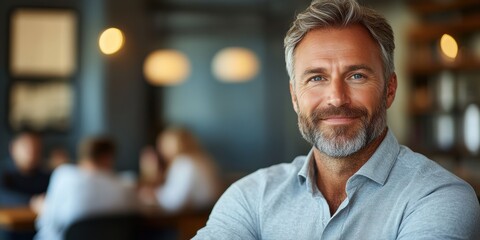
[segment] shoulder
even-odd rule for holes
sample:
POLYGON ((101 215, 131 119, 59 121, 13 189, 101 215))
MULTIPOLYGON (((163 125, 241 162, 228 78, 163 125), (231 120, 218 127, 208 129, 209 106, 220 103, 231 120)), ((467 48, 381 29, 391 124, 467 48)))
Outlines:
POLYGON ((290 163, 282 163, 271 166, 266 168, 260 169, 250 174, 236 182, 232 186, 236 188, 245 194, 265 194, 269 191, 276 190, 280 188, 290 186, 291 183, 298 181, 298 174, 303 165, 306 160, 306 156, 299 156, 290 163))
POLYGON ((77 166, 73 164, 67 163, 68 164, 64 164, 58 167, 53 171, 52 176, 62 175, 66 175, 79 172, 79 170, 77 166))
POLYGON ((259 220, 261 216, 261 208, 265 203, 265 198, 270 198, 277 193, 282 192, 282 188, 286 188, 293 183, 298 180, 298 174, 305 161, 306 157, 298 157, 291 163, 283 163, 259 170, 241 179, 230 186, 217 202, 214 207, 207 223, 206 227, 199 231, 195 239, 260 239, 261 233, 259 220))
MULTIPOLYGON (((1 166, 0 167, 0 175, 6 177, 14 177, 20 175, 20 173, 17 167, 12 163, 7 163, 1 166)), ((12 159, 11 161, 13 161, 12 159)))
POLYGON ((184 173, 185 174, 189 174, 195 171, 196 167, 194 160, 189 156, 187 155, 181 155, 177 157, 176 157, 169 167, 168 170, 170 176, 178 178, 179 177, 185 177, 184 173))
POLYGON ((56 182, 64 182, 68 179, 77 179, 80 173, 80 171, 77 166, 76 166, 72 164, 63 164, 55 169, 52 173, 50 179, 51 184, 56 184, 56 182))
POLYGON ((448 184, 448 185, 455 184, 469 186, 466 182, 441 166, 432 160, 421 154, 413 151, 406 147, 402 146, 400 151, 398 157, 396 165, 397 174, 402 174, 405 178, 410 179, 411 182, 415 182, 419 188, 425 187, 425 188, 438 186, 448 184))
POLYGON ((432 214, 440 210, 453 216, 457 216, 460 218, 469 216, 477 222, 480 212, 480 208, 476 194, 472 187, 462 179, 445 169, 435 162, 420 154, 416 153, 403 146, 397 160, 398 164, 397 178, 401 173, 403 176, 403 180, 398 182, 405 185, 403 193, 409 197, 409 202, 407 210, 414 211, 421 209, 430 209, 432 214))

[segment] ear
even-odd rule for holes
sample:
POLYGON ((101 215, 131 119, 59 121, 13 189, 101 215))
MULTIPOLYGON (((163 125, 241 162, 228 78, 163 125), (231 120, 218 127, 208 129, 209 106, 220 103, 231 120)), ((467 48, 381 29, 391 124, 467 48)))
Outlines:
POLYGON ((397 77, 395 73, 393 73, 390 78, 389 83, 387 87, 386 105, 388 109, 391 106, 395 98, 397 86, 397 77))
POLYGON ((294 87, 293 80, 291 80, 289 84, 290 91, 293 107, 295 112, 298 114, 298 103, 294 87))

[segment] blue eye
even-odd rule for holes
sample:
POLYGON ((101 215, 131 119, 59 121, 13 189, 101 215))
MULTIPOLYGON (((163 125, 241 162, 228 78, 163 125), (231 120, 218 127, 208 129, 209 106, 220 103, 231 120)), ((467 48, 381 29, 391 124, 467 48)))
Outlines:
POLYGON ((324 80, 324 78, 320 76, 316 76, 311 78, 310 77, 310 81, 320 81, 324 80))
POLYGON ((361 79, 365 77, 361 74, 355 73, 357 74, 354 74, 350 77, 353 79, 361 79))

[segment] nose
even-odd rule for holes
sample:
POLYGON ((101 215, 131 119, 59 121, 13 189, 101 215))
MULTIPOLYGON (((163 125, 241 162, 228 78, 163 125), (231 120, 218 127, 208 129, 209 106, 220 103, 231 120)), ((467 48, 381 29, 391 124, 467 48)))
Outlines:
POLYGON ((344 81, 342 79, 336 78, 337 79, 332 79, 329 85, 328 94, 328 99, 327 97, 328 104, 335 107, 339 107, 344 105, 350 103, 348 84, 344 81))

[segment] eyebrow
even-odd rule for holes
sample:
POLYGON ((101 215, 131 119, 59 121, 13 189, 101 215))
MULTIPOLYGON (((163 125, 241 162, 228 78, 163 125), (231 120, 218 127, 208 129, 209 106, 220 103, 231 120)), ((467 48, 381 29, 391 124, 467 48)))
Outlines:
MULTIPOLYGON (((364 70, 370 73, 375 73, 375 71, 370 67, 366 65, 362 64, 357 64, 359 65, 350 65, 346 67, 347 72, 349 72, 359 70, 364 70)), ((303 78, 311 74, 325 73, 326 71, 326 69, 321 67, 317 67, 315 68, 311 68, 307 69, 303 72, 302 77, 303 78)))
POLYGON ((303 72, 302 77, 303 78, 307 76, 312 74, 325 73, 327 69, 319 67, 317 68, 311 68, 307 69, 303 72))
POLYGON ((366 65, 362 64, 358 65, 352 65, 347 67, 347 71, 349 71, 364 70, 370 73, 375 73, 375 71, 370 67, 366 65))

